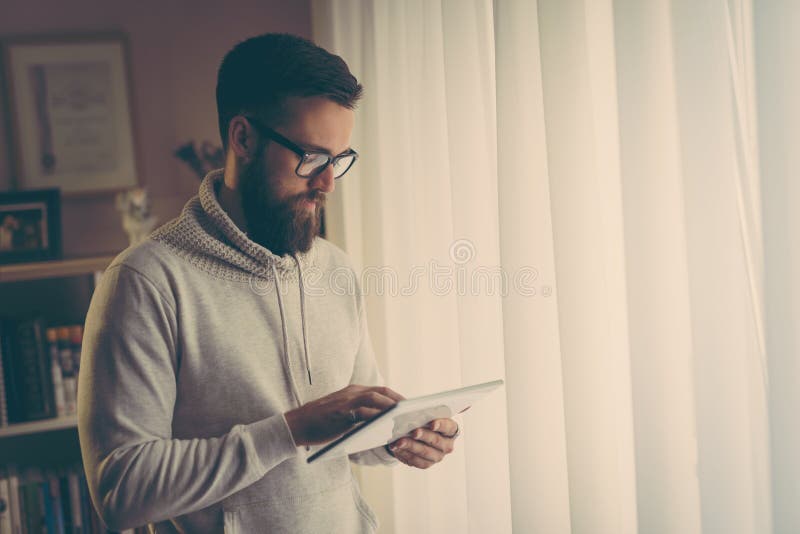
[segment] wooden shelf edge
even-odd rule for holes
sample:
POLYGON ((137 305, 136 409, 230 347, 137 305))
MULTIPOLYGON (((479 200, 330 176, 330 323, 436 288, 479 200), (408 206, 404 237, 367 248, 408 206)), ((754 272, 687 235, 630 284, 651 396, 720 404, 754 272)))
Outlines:
POLYGON ((91 273, 104 270, 117 255, 103 255, 94 257, 66 259, 60 260, 0 265, 0 282, 8 282, 23 281, 73 276, 91 273))
POLYGON ((28 422, 24 423, 16 423, 4 427, 0 427, 0 439, 11 437, 45 432, 69 428, 77 428, 77 416, 75 415, 61 417, 28 422))

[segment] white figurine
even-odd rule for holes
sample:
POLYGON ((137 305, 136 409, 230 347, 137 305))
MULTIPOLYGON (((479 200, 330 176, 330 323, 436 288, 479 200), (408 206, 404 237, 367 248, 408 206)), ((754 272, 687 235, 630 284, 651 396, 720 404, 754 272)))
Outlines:
POLYGON ((129 238, 130 246, 135 245, 143 240, 154 229, 157 219, 150 211, 150 204, 148 195, 146 189, 142 188, 135 188, 118 193, 116 199, 116 206, 122 217, 122 225, 129 238))

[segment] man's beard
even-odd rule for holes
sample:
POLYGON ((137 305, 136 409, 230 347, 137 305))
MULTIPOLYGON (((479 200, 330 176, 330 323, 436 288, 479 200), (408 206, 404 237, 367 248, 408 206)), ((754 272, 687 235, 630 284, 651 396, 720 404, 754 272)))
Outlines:
POLYGON ((326 202, 325 194, 317 190, 310 191, 281 200, 277 200, 267 175, 264 163, 264 152, 263 148, 250 164, 244 168, 240 178, 241 201, 249 238, 279 256, 289 253, 306 252, 310 249, 314 239, 319 234, 321 222, 321 214, 326 202), (317 201, 316 209, 312 213, 302 204, 309 199, 317 201))

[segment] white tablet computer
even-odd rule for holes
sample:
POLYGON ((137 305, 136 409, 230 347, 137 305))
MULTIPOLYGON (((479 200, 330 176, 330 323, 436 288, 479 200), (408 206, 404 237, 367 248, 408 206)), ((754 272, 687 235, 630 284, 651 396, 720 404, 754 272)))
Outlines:
POLYGON ((489 382, 400 401, 392 407, 370 420, 354 428, 308 457, 307 462, 312 462, 320 459, 338 457, 391 443, 417 428, 425 425, 434 419, 448 418, 465 410, 488 393, 504 383, 502 379, 489 382))

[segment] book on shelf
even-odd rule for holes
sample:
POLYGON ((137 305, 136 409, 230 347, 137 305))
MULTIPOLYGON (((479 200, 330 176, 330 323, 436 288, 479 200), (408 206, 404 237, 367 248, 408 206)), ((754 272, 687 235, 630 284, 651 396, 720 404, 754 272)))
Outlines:
POLYGON ((19 478, 15 466, 10 466, 7 472, 7 477, 9 489, 10 520, 11 522, 13 534, 19 534, 22 530, 22 519, 20 511, 21 507, 19 496, 19 478))
POLYGON ((52 385, 52 378, 48 356, 45 352, 42 323, 42 318, 28 319, 18 319, 6 318, 2 322, 2 335, 4 379, 9 423, 17 423, 47 418, 56 416, 52 385))
POLYGON ((77 377, 79 366, 83 327, 76 325, 48 328, 42 317, 28 318, 0 318, 0 427, 11 424, 71 415, 77 413, 77 377))
POLYGON ((21 407, 22 421, 28 421, 56 417, 55 403, 53 396, 52 382, 49 361, 49 356, 45 353, 43 319, 18 320, 16 327, 14 350, 13 356, 18 360, 17 372, 12 378, 20 381, 22 393, 21 398, 21 407))
POLYGON ((12 414, 16 414, 18 410, 16 405, 19 395, 17 391, 17 384, 16 380, 12 380, 12 324, 4 320, 0 319, 0 366, 3 370, 3 380, 2 389, 3 397, 4 417, 0 418, 0 425, 4 426, 8 425, 11 421, 12 414))
POLYGON ((65 400, 65 409, 67 414, 76 413, 77 409, 76 405, 77 395, 77 372, 76 359, 73 354, 73 350, 70 340, 70 327, 61 327, 56 329, 57 335, 57 343, 62 374, 62 378, 65 400))
POLYGON ((5 384, 3 358, 3 337, 2 324, 0 321, 0 427, 6 426, 9 424, 8 413, 7 397, 5 384))
POLYGON ((0 475, 0 533, 13 533, 11 516, 10 491, 9 482, 7 478, 0 475))
POLYGON ((58 346, 58 337, 56 328, 46 328, 46 339, 49 355, 55 403, 57 415, 60 417, 67 414, 66 407, 65 391, 63 383, 63 374, 60 361, 60 352, 58 346))

